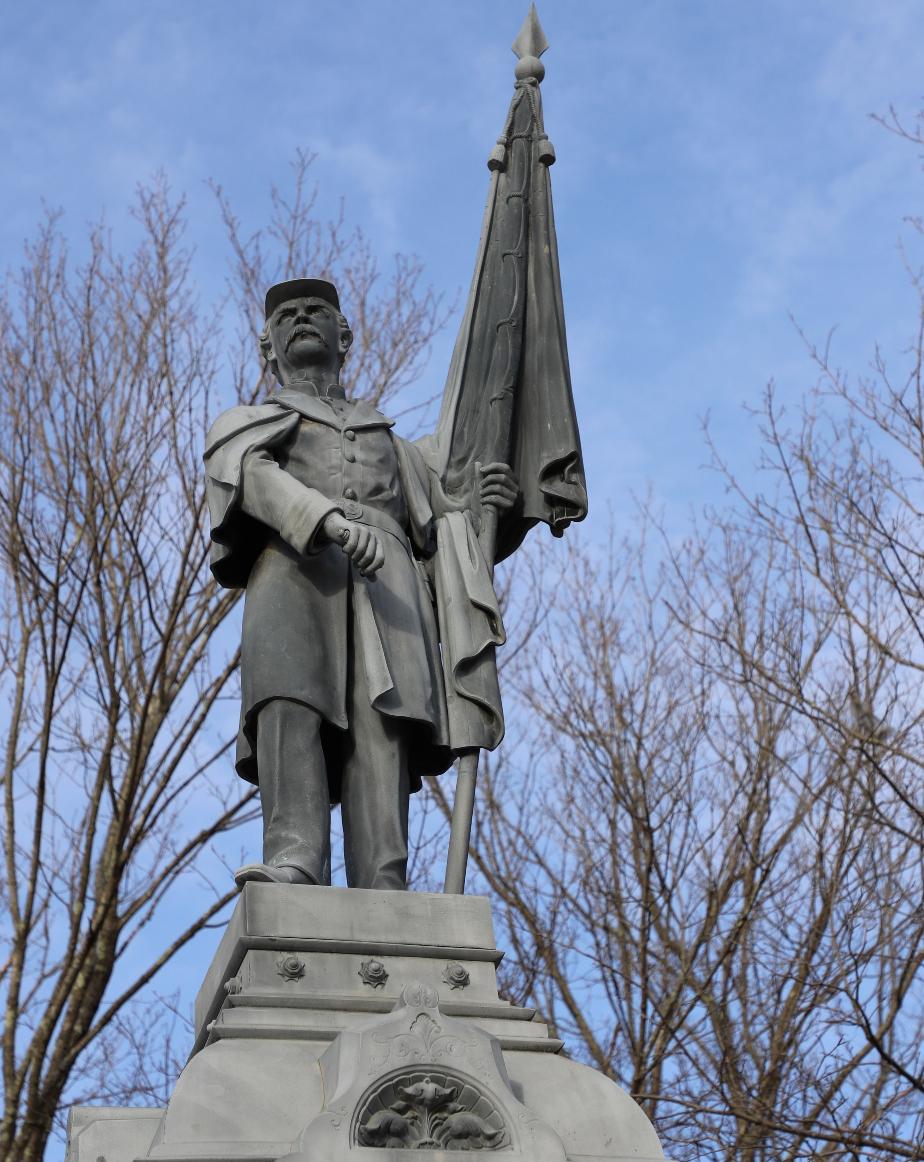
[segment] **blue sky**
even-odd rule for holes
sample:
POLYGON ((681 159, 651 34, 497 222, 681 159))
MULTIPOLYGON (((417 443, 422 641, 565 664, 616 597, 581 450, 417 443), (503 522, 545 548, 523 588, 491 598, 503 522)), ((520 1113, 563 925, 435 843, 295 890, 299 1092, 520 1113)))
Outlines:
MULTIPOLYGON (((575 395, 584 438, 591 506, 587 535, 605 539, 610 510, 622 526, 632 519, 632 497, 651 489, 672 528, 681 528, 688 511, 719 496, 699 428, 709 410, 719 444, 745 473, 757 458, 756 437, 740 405, 756 403, 771 376, 791 401, 812 384, 813 371, 791 317, 819 343, 835 327, 835 361, 862 374, 878 341, 897 358, 915 327, 915 304, 897 247, 906 216, 920 211, 921 158, 869 119, 893 105, 908 118, 924 103, 924 6, 920 0, 764 0, 760 4, 719 0, 542 0, 538 9, 550 43, 543 86, 546 126, 559 158, 552 172, 575 395)), ((65 228, 79 238, 103 209, 117 239, 132 237, 127 205, 137 184, 162 167, 177 190, 186 192, 203 296, 219 291, 224 277, 222 232, 207 180, 223 184, 247 227, 257 228, 267 216, 269 183, 283 181, 296 148, 314 150, 321 209, 333 213, 344 195, 349 221, 362 225, 383 261, 395 250, 419 254, 430 281, 450 298, 467 290, 488 179, 485 161, 503 121, 513 82, 511 43, 527 10, 526 0, 303 0, 282 5, 205 0, 152 0, 144 5, 104 0, 6 5, 0 16, 0 126, 5 164, 0 196, 0 260, 13 266, 45 203, 63 210, 65 228)), ((440 389, 454 336, 455 319, 435 346, 421 393, 440 389)), ((207 952, 198 948, 161 988, 201 974, 207 952)))
MULTIPOLYGON (((716 492, 699 431, 700 417, 710 410, 719 440, 743 469, 755 459, 755 443, 739 405, 756 401, 770 376, 794 399, 812 382, 812 370, 790 315, 816 340, 836 326, 835 355, 842 364, 863 371, 876 341, 898 352, 913 326, 913 302, 896 248, 904 216, 916 212, 921 191, 920 159, 868 117, 893 105, 908 115, 918 107, 924 85, 924 10, 919 0, 840 0, 688 3, 681 0, 542 0, 539 10, 550 44, 543 87, 547 128, 559 156, 552 172, 576 398, 583 429, 592 508, 590 534, 603 533, 608 508, 628 520, 632 496, 651 487, 673 521, 716 492)), ((484 161, 499 130, 511 91, 513 58, 509 48, 527 8, 525 0, 342 0, 337 6, 308 0, 283 6, 157 0, 145 6, 87 0, 78 6, 53 1, 40 7, 6 6, 0 52, 0 120, 6 163, 0 198, 0 256, 9 266, 45 201, 64 210, 66 227, 78 234, 104 208, 116 235, 131 228, 125 208, 137 183, 163 166, 175 189, 187 191, 203 292, 217 289, 224 275, 220 228, 206 179, 225 185, 245 223, 256 228, 266 217, 268 184, 282 179, 296 147, 316 151, 322 208, 332 210, 345 195, 349 219, 366 229, 383 260, 396 249, 418 253, 432 282, 451 296, 467 287, 488 176, 484 161)), ((422 390, 439 390, 454 332, 454 322, 436 346, 422 390)))

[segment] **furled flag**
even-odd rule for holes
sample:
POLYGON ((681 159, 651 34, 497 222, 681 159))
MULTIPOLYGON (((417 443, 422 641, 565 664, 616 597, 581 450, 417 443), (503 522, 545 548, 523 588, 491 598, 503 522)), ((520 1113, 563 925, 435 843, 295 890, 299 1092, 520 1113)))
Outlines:
POLYGON ((449 370, 437 432, 432 436, 429 459, 451 495, 470 495, 474 484, 474 465, 502 461, 514 467, 522 499, 511 512, 502 516, 492 546, 481 541, 490 558, 502 560, 517 548, 532 525, 544 521, 556 536, 587 513, 586 487, 571 386, 549 170, 556 157, 544 129, 539 85, 545 70, 539 58, 548 46, 533 4, 513 47, 517 57, 515 90, 501 135, 488 161, 492 177, 472 284, 449 370))

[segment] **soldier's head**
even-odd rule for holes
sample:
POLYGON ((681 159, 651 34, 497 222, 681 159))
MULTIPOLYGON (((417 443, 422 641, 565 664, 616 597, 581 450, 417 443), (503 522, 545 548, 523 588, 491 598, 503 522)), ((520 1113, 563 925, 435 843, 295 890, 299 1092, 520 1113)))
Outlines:
POLYGON ((260 338, 261 351, 279 383, 313 370, 320 378, 337 377, 353 338, 348 322, 340 310, 337 291, 330 282, 313 279, 298 279, 276 284, 267 292, 265 306, 266 323, 260 338))

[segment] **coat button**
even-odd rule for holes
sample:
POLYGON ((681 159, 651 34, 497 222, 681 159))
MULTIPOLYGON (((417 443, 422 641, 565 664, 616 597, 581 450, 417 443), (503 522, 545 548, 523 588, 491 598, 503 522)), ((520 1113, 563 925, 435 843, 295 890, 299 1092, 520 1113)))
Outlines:
POLYGON ((356 438, 356 432, 352 429, 346 429, 343 434, 345 439, 349 441, 354 441, 356 438))
POLYGON ((356 456, 354 452, 350 449, 346 449, 344 452, 344 458, 347 462, 352 463, 356 461, 356 456))
POLYGON ((355 489, 348 487, 343 490, 343 495, 344 499, 354 501, 357 499, 357 493, 355 489))

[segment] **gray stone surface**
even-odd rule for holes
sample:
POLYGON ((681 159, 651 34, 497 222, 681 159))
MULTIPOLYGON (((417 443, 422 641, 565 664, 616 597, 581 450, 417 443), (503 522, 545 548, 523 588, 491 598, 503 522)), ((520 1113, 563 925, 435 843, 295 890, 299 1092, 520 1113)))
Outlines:
POLYGON ((478 1025, 447 1016, 440 1010, 437 990, 421 983, 406 984, 394 1011, 339 1034, 320 1058, 325 1104, 300 1135, 290 1162, 334 1162, 360 1147, 363 1158, 371 1162, 390 1149, 444 1150, 463 1149, 497 1150, 512 1158, 528 1158, 533 1162, 565 1162, 563 1141, 543 1117, 516 1099, 498 1041, 478 1025))
MULTIPOLYGON (((429 1117, 444 1135, 448 1116, 482 1148, 516 1158, 622 1162, 664 1159, 656 1135, 639 1107, 609 1079, 560 1055, 561 1045, 532 1010, 509 1004, 498 996, 494 969, 502 956, 495 946, 488 902, 485 898, 275 885, 247 884, 211 965, 196 1005, 197 1044, 165 1111, 78 1110, 73 1113, 68 1162, 140 1162, 141 1158, 176 1162, 275 1162, 356 1158, 356 1162, 373 1162, 382 1151, 383 1119, 411 1114, 417 1135, 429 1117), (419 1104, 430 1092, 434 1108, 419 1104)), ((424 1147, 425 1152, 444 1157, 448 1150, 424 1147)))
POLYGON ((162 1109, 105 1107, 73 1107, 68 1117, 68 1142, 65 1162, 98 1162, 101 1157, 107 1162, 119 1162, 146 1156, 165 1113, 162 1109))
MULTIPOLYGON (((307 994, 351 995, 376 1001, 376 1011, 385 1011, 385 996, 393 1003, 400 991, 393 980, 380 989, 364 987, 358 975, 361 961, 375 956, 433 961, 432 972, 441 974, 446 963, 463 957, 477 982, 487 981, 485 997, 493 990, 493 964, 498 961, 488 900, 482 897, 450 898, 442 894, 406 893, 357 889, 322 889, 300 886, 252 883, 245 886, 197 997, 195 1008, 196 1045, 203 1044, 207 1025, 226 1001, 225 983, 238 975, 246 959, 249 997, 267 991, 286 1002, 307 994), (311 967, 297 988, 282 988, 275 966, 278 952, 283 949, 306 954, 311 967)), ((420 970, 427 977, 430 967, 420 970)))

